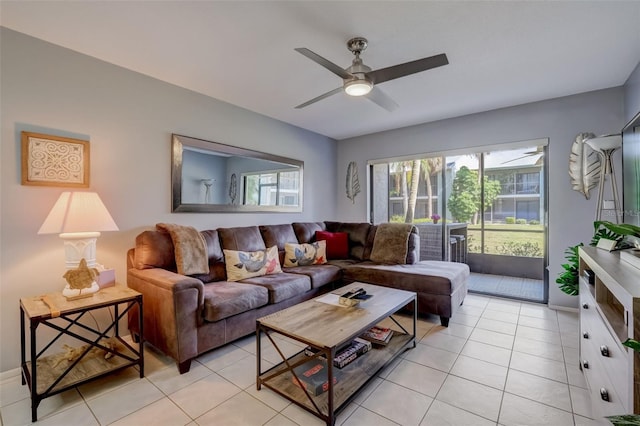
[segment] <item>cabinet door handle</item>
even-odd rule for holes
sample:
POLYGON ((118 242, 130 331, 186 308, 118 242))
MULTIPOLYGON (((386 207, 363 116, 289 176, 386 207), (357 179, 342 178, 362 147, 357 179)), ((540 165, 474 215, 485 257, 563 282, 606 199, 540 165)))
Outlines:
POLYGON ((589 339, 589 334, 588 332, 584 332, 583 334, 583 338, 585 339, 589 339))
POLYGON ((609 402, 610 401, 608 392, 606 388, 601 388, 600 391, 600 395, 602 400, 605 401, 609 402))
POLYGON ((610 356, 608 348, 606 345, 602 345, 601 347, 600 345, 600 349, 602 356, 607 357, 609 357, 610 356))
POLYGON ((586 303, 585 303, 581 306, 585 309, 589 309, 589 305, 586 303))
POLYGON ((589 364, 587 360, 583 360, 582 364, 583 366, 583 368, 587 369, 589 368, 589 364))

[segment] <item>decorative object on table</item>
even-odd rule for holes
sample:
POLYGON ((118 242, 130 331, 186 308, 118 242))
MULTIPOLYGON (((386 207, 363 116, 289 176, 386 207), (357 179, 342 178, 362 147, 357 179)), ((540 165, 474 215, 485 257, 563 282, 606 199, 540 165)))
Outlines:
POLYGON ((434 224, 437 224, 439 221, 441 217, 437 214, 435 214, 431 216, 431 218, 434 224))
MULTIPOLYGON (((63 192, 56 202, 39 230, 37 234, 47 234, 58 233, 64 242, 65 254, 65 265, 67 270, 77 269, 82 263, 89 269, 93 268, 104 269, 103 265, 98 265, 96 261, 96 241, 102 231, 118 231, 117 226, 96 192, 63 192)), ((96 289, 92 292, 98 291, 100 287, 96 283, 96 289)), ((83 294, 90 293, 86 290, 82 290, 83 294)))
POLYGON ((622 144, 622 139, 621 134, 611 134, 587 139, 584 142, 595 151, 597 152, 601 159, 600 175, 599 180, 597 209, 596 212, 596 221, 601 220, 602 214, 602 210, 614 210, 615 222, 619 222, 620 206, 616 181, 612 159, 613 154, 622 144), (604 193, 605 181, 608 176, 611 183, 611 194, 613 197, 613 205, 608 205, 612 202, 604 200, 604 193))
POLYGON ((97 268, 89 268, 85 259, 83 258, 80 262, 78 268, 67 271, 63 276, 67 282, 67 284, 63 290, 63 295, 69 300, 73 300, 90 296, 101 289, 100 288, 96 280, 100 273, 97 268))
POLYGON ((600 238, 596 246, 597 248, 602 249, 608 251, 612 251, 616 248, 617 242, 617 241, 604 238, 600 238))
POLYGON ((201 182, 204 186, 205 188, 204 203, 207 204, 211 204, 211 188, 213 184, 215 181, 215 179, 202 179, 201 182))
POLYGON ((22 185, 89 188, 90 165, 89 142, 84 140, 35 133, 23 131, 21 135, 22 185))
POLYGON ((229 197, 231 201, 231 205, 236 203, 237 193, 237 177, 235 173, 234 172, 231 176, 230 180, 229 193, 229 197))
POLYGON ((594 221, 594 234, 590 243, 593 246, 597 246, 601 238, 616 241, 615 249, 624 249, 634 247, 637 242, 640 241, 640 227, 630 224, 625 223, 621 224, 613 223, 609 221, 594 221))
POLYGON ((346 306, 356 306, 362 301, 367 300, 373 296, 369 294, 363 289, 361 288, 353 288, 339 296, 339 304, 346 306))
POLYGON ((361 191, 359 182, 358 173, 357 162, 353 161, 349 163, 347 168, 346 183, 346 192, 347 198, 351 200, 355 205, 355 198, 357 194, 361 191))
POLYGON ((579 133, 576 137, 572 145, 569 161, 569 173, 571 180, 572 189, 581 193, 585 196, 587 200, 590 199, 590 190, 596 186, 599 182, 601 165, 599 156, 590 146, 585 144, 585 140, 596 137, 593 133, 579 133))

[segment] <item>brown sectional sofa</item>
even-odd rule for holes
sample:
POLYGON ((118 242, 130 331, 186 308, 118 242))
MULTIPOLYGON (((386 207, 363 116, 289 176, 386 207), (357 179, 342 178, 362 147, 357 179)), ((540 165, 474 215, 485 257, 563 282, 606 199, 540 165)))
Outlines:
MULTIPOLYGON (((368 223, 309 222, 275 225, 252 226, 201 231, 206 243, 206 249, 209 261, 209 273, 188 276, 177 274, 174 246, 170 234, 159 230, 144 231, 136 237, 136 247, 129 250, 127 257, 127 285, 142 293, 144 302, 144 339, 166 354, 175 359, 181 373, 188 371, 192 359, 203 353, 254 332, 257 319, 353 281, 359 281, 413 291, 418 294, 418 313, 439 315, 444 326, 462 303, 467 292, 468 266, 464 264, 433 261, 419 262, 419 235, 415 226, 410 231, 404 264, 382 264, 370 261, 378 227, 368 223), (282 265, 286 243, 314 243, 316 231, 343 232, 348 234, 348 258, 333 260, 321 265, 282 267, 282 273, 247 278, 236 282, 227 281, 223 250, 259 251, 277 245, 282 265)), ((137 310, 129 311, 129 327, 135 339, 140 335, 137 322, 137 310)))

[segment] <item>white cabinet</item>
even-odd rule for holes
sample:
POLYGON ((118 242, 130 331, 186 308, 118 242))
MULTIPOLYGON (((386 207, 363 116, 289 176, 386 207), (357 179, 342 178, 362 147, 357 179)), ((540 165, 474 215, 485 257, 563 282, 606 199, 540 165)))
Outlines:
POLYGON ((594 420, 606 416, 633 413, 640 413, 640 354, 622 345, 627 338, 640 339, 640 270, 621 260, 617 252, 612 253, 592 247, 580 247, 580 364, 585 375, 591 396, 594 420), (593 271, 592 283, 586 276, 585 271, 593 271))

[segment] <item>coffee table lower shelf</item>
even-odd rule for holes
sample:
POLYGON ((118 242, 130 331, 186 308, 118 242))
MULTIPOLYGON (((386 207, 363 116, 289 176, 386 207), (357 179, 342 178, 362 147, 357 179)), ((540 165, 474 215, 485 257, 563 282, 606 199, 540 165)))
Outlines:
MULTIPOLYGON (((333 385, 334 405, 336 413, 342 410, 356 394, 361 389, 385 366, 407 349, 414 347, 415 337, 407 334, 396 333, 387 346, 373 348, 342 369, 334 368, 334 375, 338 371, 339 381, 333 385)), ((294 383, 293 374, 284 362, 259 375, 259 383, 285 397, 300 406, 315 414, 316 408, 311 401, 320 409, 322 416, 330 417, 328 397, 330 390, 315 396, 307 395, 304 390, 294 383)), ((293 364, 304 359, 313 359, 301 352, 288 359, 289 363, 293 364)))

